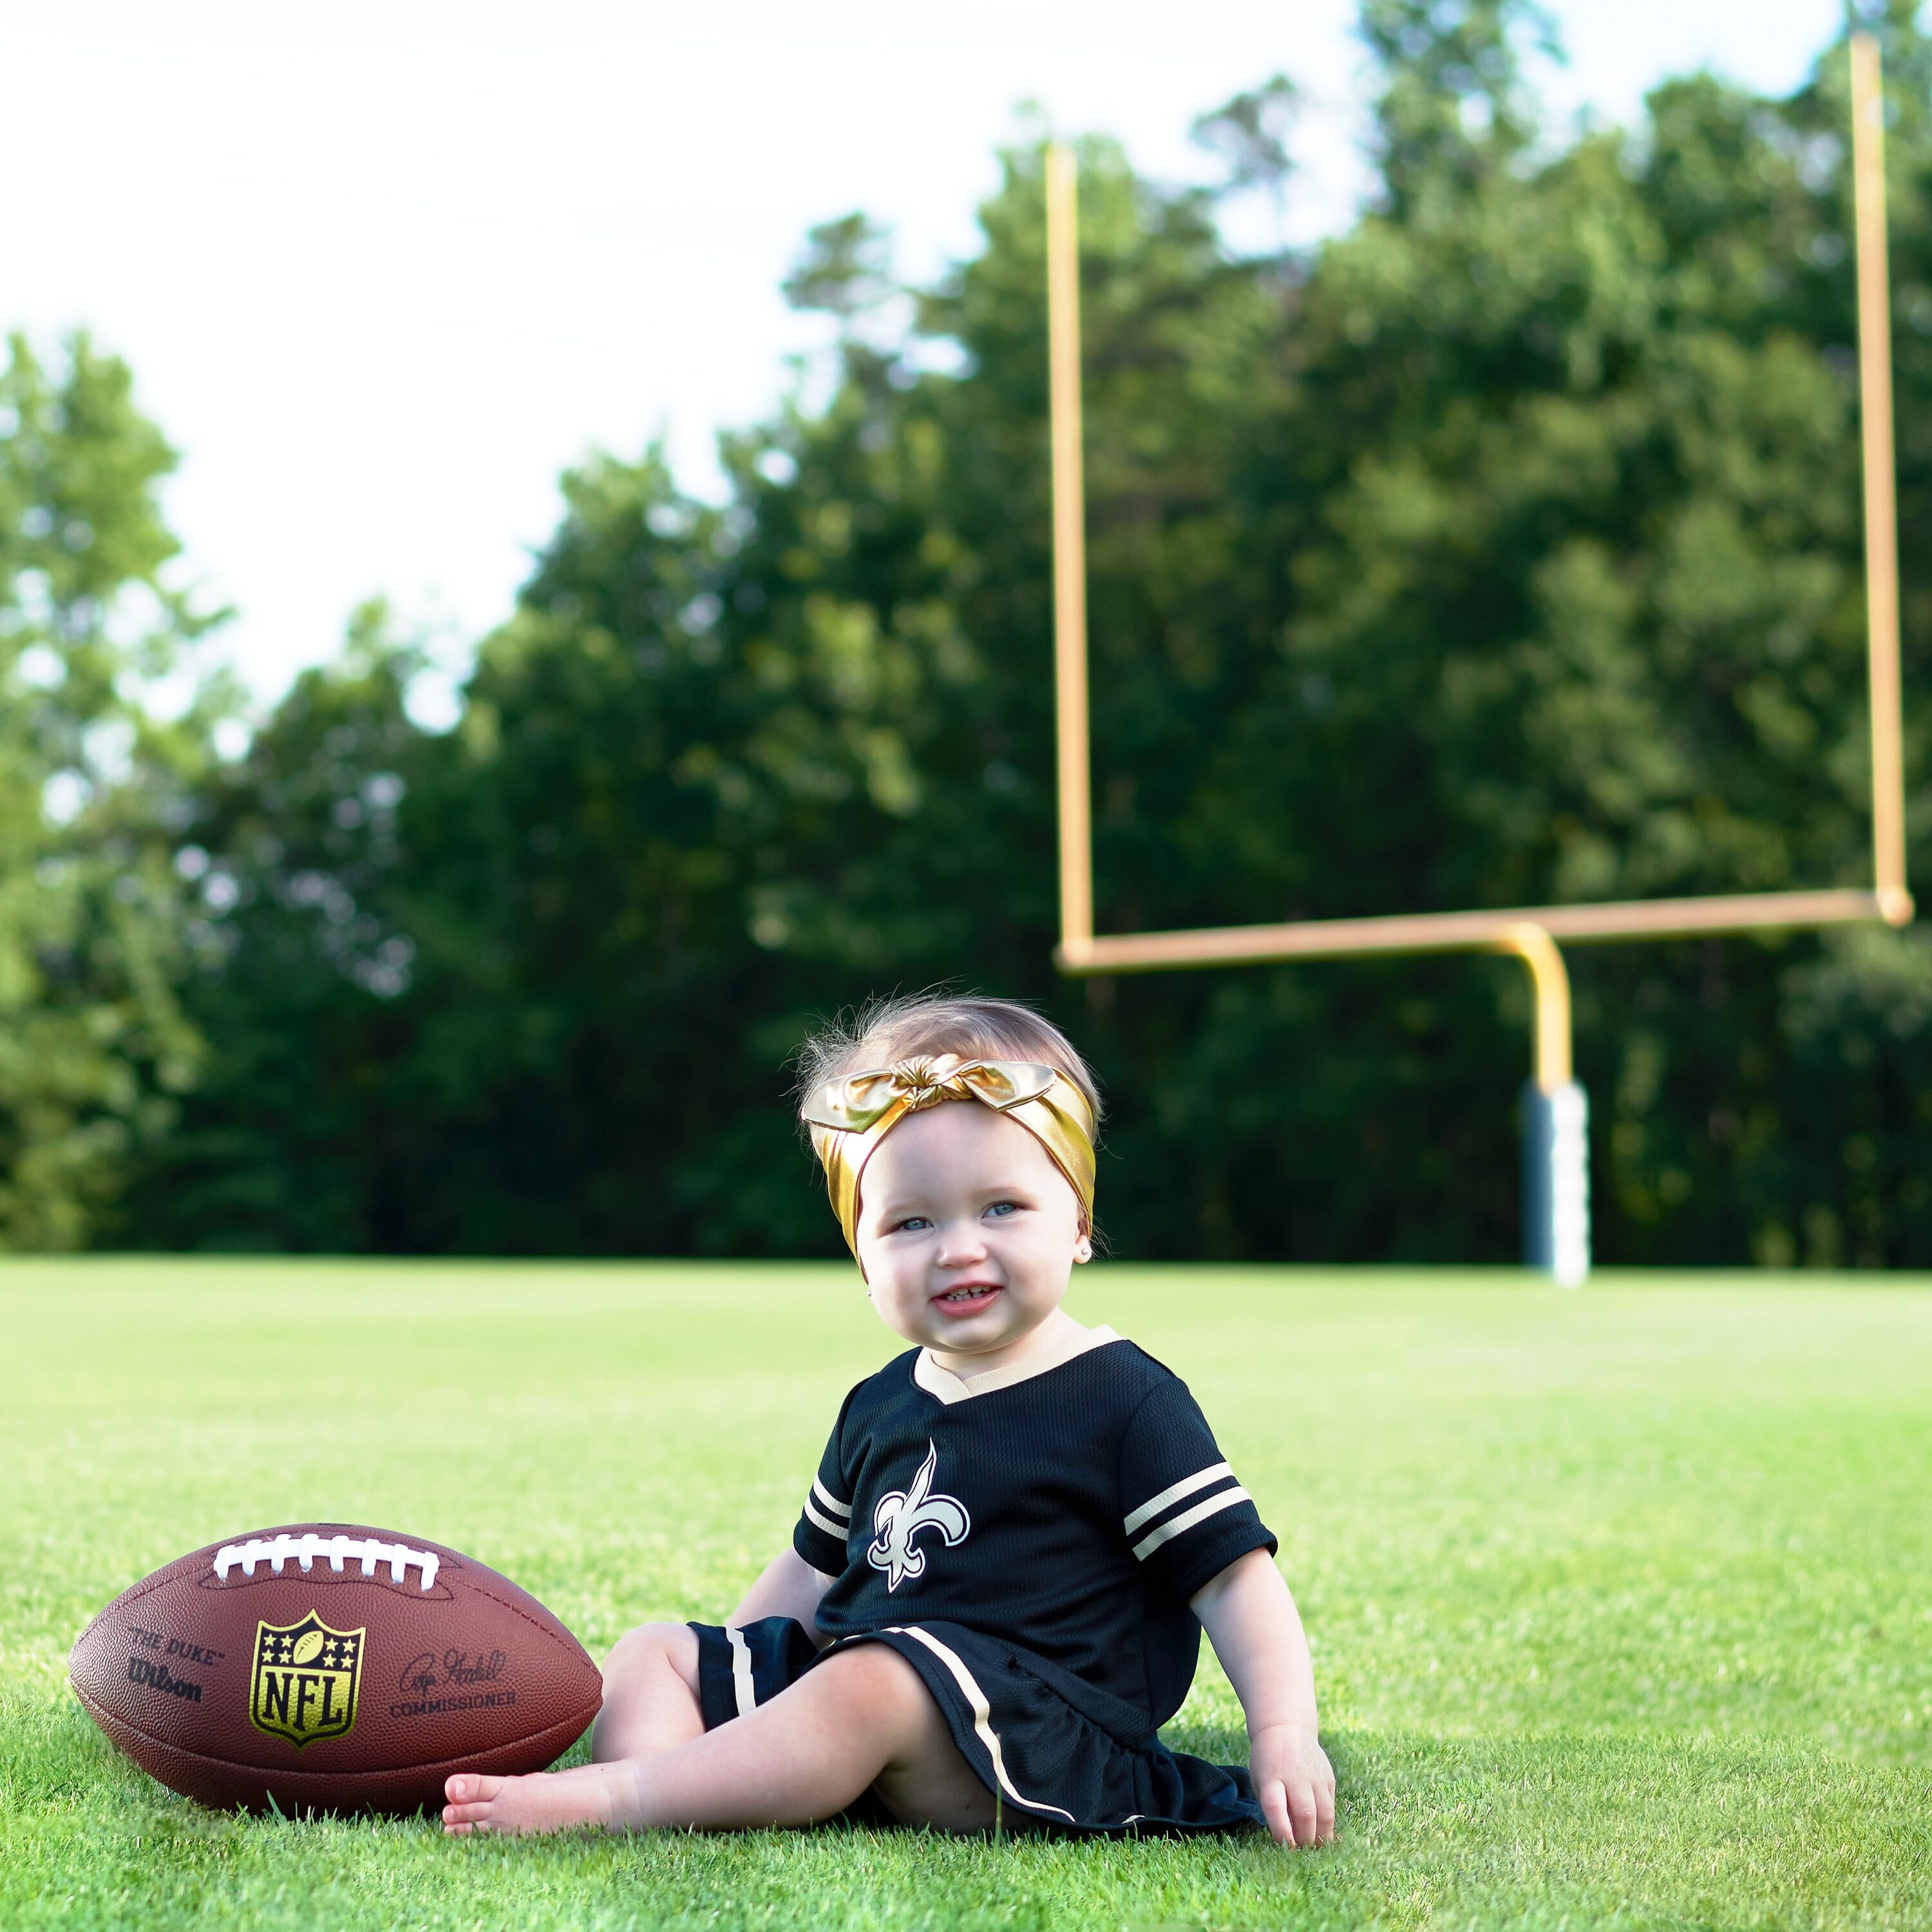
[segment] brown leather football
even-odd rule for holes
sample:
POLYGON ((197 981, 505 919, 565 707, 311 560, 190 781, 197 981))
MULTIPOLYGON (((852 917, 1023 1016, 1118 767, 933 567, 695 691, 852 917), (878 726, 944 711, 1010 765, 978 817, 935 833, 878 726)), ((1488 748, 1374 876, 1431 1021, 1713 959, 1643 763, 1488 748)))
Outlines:
POLYGON ((142 1768, 179 1793, 215 1808, 402 1813, 441 1807, 445 1778, 458 1769, 513 1774, 545 1768, 579 1737, 601 1706, 601 1675, 570 1632, 533 1597, 472 1558, 423 1539, 364 1526, 326 1524, 262 1530, 184 1556, 125 1591, 87 1626, 70 1653, 70 1676, 77 1696, 107 1736, 142 1768))

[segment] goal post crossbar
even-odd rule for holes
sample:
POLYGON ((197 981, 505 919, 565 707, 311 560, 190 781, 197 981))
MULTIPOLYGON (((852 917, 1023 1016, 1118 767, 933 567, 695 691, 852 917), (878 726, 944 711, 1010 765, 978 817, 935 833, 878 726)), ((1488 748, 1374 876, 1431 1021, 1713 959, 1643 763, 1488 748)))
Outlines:
POLYGON ((1656 900, 1568 904, 1502 910, 1407 914, 1063 938, 1054 956, 1060 969, 1072 975, 1146 971, 1203 964, 1255 964, 1297 959, 1504 950, 1514 929, 1532 925, 1558 941, 1571 944, 1683 938, 1870 922, 1905 923, 1877 892, 1856 888, 1656 900))

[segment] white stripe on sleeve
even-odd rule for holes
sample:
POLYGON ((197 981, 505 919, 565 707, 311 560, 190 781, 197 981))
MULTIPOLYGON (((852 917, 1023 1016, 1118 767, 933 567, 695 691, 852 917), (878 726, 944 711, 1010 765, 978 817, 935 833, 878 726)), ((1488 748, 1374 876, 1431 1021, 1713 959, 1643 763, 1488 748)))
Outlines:
POLYGON ((1136 1558, 1143 1561, 1154 1551, 1172 1538, 1184 1533, 1208 1517, 1235 1504, 1250 1500, 1248 1492, 1238 1485, 1187 1510, 1153 1532, 1132 1548, 1136 1558))
POLYGON ((842 1545, 848 1534, 849 1525, 830 1520, 817 1508, 808 1495, 804 1505, 804 1514, 815 1526, 842 1545))
POLYGON ((1216 1463, 1172 1484, 1150 1499, 1124 1520, 1124 1532, 1129 1536, 1173 1503, 1216 1480, 1232 1476, 1230 1466, 1225 1461, 1216 1463))
POLYGON ((851 1505, 839 1501, 831 1495, 818 1478, 814 1477, 812 1486, 812 1492, 831 1514, 849 1521, 851 1514, 851 1505))

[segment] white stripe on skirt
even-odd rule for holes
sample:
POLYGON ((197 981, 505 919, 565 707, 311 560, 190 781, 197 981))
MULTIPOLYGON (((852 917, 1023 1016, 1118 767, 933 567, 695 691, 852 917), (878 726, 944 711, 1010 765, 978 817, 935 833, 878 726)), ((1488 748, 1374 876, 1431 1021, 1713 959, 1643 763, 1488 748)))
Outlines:
POLYGON ((751 1656, 741 1630, 727 1625, 725 1633, 730 1647, 733 1678, 737 1715, 748 1714, 757 1706, 752 1676, 751 1656))
POLYGON ((999 1739, 991 1727, 989 1702, 962 1660, 950 1648, 918 1627, 889 1627, 883 1634, 903 1634, 916 1640, 940 1659, 968 1701, 972 1712, 976 1735, 988 1752, 1000 1787, 1012 1802, 1031 1810, 1054 1814, 1072 1825, 1077 1822, 1072 1814, 1060 1808, 1023 1797, 1012 1784, 1006 1770, 999 1739))

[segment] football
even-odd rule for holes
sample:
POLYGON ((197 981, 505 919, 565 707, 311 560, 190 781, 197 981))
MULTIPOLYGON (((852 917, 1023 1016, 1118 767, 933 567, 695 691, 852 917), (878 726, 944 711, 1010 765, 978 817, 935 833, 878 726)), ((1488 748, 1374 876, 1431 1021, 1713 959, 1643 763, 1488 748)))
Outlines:
POLYGON ((354 1810, 404 1814, 441 1807, 446 1777, 460 1769, 514 1774, 545 1768, 578 1738, 600 1708, 600 1672, 568 1630, 534 1598, 472 1558, 421 1538, 354 1525, 302 1525, 243 1534, 180 1558, 126 1590, 87 1625, 70 1654, 74 1691, 107 1737, 146 1772, 182 1795, 212 1807, 301 1814, 354 1810))

